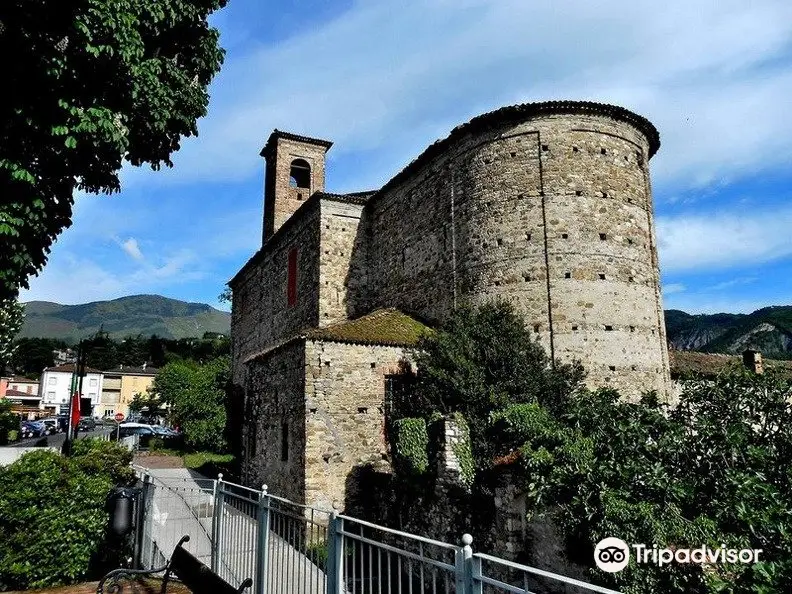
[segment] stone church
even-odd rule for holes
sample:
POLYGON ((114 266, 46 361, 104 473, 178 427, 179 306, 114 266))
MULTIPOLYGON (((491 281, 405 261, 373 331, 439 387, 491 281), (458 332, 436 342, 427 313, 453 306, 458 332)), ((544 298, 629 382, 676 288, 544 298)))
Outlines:
POLYGON ((260 154, 266 161, 262 246, 229 283, 233 293, 232 328, 233 384, 244 400, 243 471, 247 484, 268 484, 272 492, 314 506, 343 508, 348 480, 355 467, 365 464, 389 464, 383 428, 386 393, 425 327, 442 323, 458 305, 498 298, 511 301, 553 359, 583 362, 591 386, 612 386, 629 398, 651 389, 668 398, 670 382, 648 162, 660 146, 658 131, 647 119, 620 107, 586 102, 544 102, 506 107, 474 118, 431 146, 377 191, 337 194, 325 191, 325 156, 332 142, 274 130, 260 154))

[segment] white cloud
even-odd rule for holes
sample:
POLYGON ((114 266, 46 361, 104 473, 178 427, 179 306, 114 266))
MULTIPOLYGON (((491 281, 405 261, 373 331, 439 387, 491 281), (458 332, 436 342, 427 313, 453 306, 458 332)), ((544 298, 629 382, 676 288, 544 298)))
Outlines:
MULTIPOLYGON (((333 139, 335 155, 357 150, 387 150, 413 156, 434 139, 475 114, 510 103, 557 98, 588 99, 620 103, 651 118, 661 131, 663 146, 654 166, 660 180, 704 184, 747 170, 790 162, 792 155, 792 118, 786 117, 786 98, 792 94, 792 72, 768 64, 783 57, 792 39, 792 4, 784 0, 760 0, 748 3, 737 0, 671 0, 665 3, 573 0, 562 2, 413 0, 401 4, 361 2, 337 19, 273 46, 263 46, 244 56, 231 56, 213 87, 209 117, 200 123, 201 138, 186 141, 175 159, 177 170, 156 175, 157 180, 239 180, 261 167, 258 151, 271 130, 276 127, 333 139)), ((362 173, 359 185, 383 182, 405 163, 396 161, 383 171, 362 173)))
POLYGON ((725 212, 659 217, 657 221, 657 231, 661 269, 665 272, 673 272, 699 270, 711 270, 749 265, 757 265, 792 255, 792 242, 789 237, 792 226, 792 207, 756 211, 752 209, 733 210, 725 212))
POLYGON ((130 238, 123 242, 118 240, 119 244, 124 251, 132 258, 137 261, 141 262, 145 259, 139 247, 137 240, 133 238, 130 238))
POLYGON ((20 301, 51 301, 63 304, 73 304, 112 299, 128 295, 159 291, 188 282, 203 279, 208 275, 201 267, 201 260, 191 250, 180 250, 162 259, 157 264, 145 263, 130 271, 123 269, 110 269, 89 258, 77 256, 70 252, 54 252, 44 274, 30 279, 30 289, 22 291, 20 295, 20 301))
POLYGON ((663 295, 669 295, 686 291, 686 285, 679 283, 671 283, 666 285, 663 285, 662 290, 663 295))

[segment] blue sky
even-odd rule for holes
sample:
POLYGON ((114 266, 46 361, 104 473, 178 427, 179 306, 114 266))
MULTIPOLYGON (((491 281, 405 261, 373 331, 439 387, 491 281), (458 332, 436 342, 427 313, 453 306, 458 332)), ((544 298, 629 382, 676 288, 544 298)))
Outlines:
POLYGON ((792 7, 790 0, 668 0, 664 2, 599 0, 404 0, 398 3, 369 0, 233 0, 213 18, 227 52, 225 67, 212 84, 209 115, 199 122, 199 138, 186 140, 169 171, 125 168, 122 173, 123 192, 112 196, 76 196, 74 224, 58 239, 47 266, 20 298, 73 304, 147 292, 215 305, 225 283, 261 244, 263 162, 257 153, 274 127, 335 141, 328 157, 327 188, 338 192, 378 188, 431 143, 473 116, 508 104, 555 99, 593 100, 619 104, 648 117, 660 130, 662 147, 651 163, 665 307, 695 312, 748 312, 766 305, 792 303, 792 7))

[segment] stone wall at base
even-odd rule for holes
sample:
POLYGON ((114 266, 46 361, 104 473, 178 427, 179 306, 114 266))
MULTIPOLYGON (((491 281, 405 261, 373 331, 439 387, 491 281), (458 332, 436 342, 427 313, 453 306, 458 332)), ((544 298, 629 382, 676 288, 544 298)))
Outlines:
POLYGON ((399 347, 363 345, 320 341, 307 341, 305 347, 305 411, 306 453, 305 503, 328 509, 344 509, 348 496, 355 495, 347 492, 349 486, 356 488, 355 473, 367 466, 389 472, 388 450, 384 434, 385 382, 387 375, 399 374, 407 357, 404 349, 399 347))
POLYGON ((245 424, 243 430, 243 482, 254 488, 260 488, 262 484, 267 484, 271 492, 298 502, 303 501, 305 496, 306 456, 305 407, 305 344, 298 339, 249 364, 245 389, 245 424))

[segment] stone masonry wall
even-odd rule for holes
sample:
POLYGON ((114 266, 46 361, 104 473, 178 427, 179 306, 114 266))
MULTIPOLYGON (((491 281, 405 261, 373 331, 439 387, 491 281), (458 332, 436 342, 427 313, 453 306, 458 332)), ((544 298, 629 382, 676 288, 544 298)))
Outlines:
POLYGON ((232 317, 231 322, 232 350, 232 380, 237 386, 244 383, 244 359, 254 353, 261 351, 279 341, 289 338, 301 329, 318 326, 319 317, 319 281, 320 217, 319 201, 315 200, 306 207, 289 227, 271 239, 257 256, 255 263, 249 265, 233 285, 232 317), (289 307, 287 301, 287 281, 288 253, 293 248, 297 248, 297 301, 295 307, 289 307))
POLYGON ((319 264, 320 268, 319 301, 319 325, 324 326, 350 318, 355 314, 367 313, 364 309, 367 282, 365 263, 365 240, 359 224, 363 206, 326 198, 321 201, 320 241, 319 264))
POLYGON ((313 193, 323 191, 325 183, 325 158, 326 148, 319 145, 297 141, 286 138, 277 138, 274 155, 268 156, 267 171, 265 179, 265 199, 263 237, 263 244, 275 233, 313 193), (290 186, 290 171, 292 162, 297 158, 305 160, 311 167, 310 188, 296 188, 290 186), (269 159, 274 159, 274 163, 270 164, 269 159))
POLYGON ((305 496, 306 464, 305 349, 304 341, 295 341, 261 360, 250 363, 246 386, 243 438, 243 482, 254 488, 260 488, 262 484, 267 484, 271 493, 300 502, 305 496), (288 442, 286 460, 283 460, 283 437, 284 425, 288 442))
POLYGON ((635 127, 602 115, 542 115, 517 124, 504 124, 478 134, 469 134, 410 177, 374 197, 362 215, 371 241, 367 247, 369 308, 396 307, 432 321, 442 321, 458 302, 502 298, 513 302, 548 352, 563 360, 580 359, 588 371, 590 386, 613 386, 629 397, 653 388, 666 398, 670 384, 648 170, 648 141, 635 127))
POLYGON ((348 495, 347 484, 355 485, 354 473, 357 468, 370 464, 389 471, 387 459, 388 452, 384 432, 385 375, 399 373, 401 361, 405 360, 404 350, 396 347, 356 345, 331 342, 308 341, 305 348, 306 358, 306 466, 305 503, 328 509, 344 509, 348 495))

